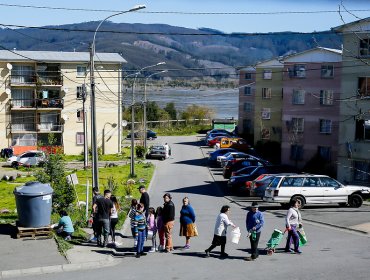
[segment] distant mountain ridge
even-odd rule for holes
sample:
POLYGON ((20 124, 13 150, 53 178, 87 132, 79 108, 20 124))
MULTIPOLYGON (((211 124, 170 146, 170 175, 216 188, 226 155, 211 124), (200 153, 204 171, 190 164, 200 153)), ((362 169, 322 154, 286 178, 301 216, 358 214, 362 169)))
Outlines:
MULTIPOLYGON (((170 77, 184 78, 201 77, 205 75, 226 75, 235 73, 234 68, 253 65, 257 62, 284 55, 302 51, 319 46, 333 48, 341 48, 341 39, 338 35, 329 33, 299 34, 289 32, 271 33, 259 35, 239 34, 225 34, 220 31, 208 28, 192 29, 161 24, 134 24, 105 22, 99 30, 113 32, 98 32, 96 39, 96 51, 101 52, 119 52, 128 62, 125 69, 136 69, 162 61, 166 61, 166 68, 182 70, 169 72, 170 77), (215 68, 206 70, 200 70, 196 68, 215 68)), ((70 51, 88 51, 93 37, 93 32, 48 30, 27 28, 12 30, 4 28, 0 30, 0 45, 8 49, 27 50, 70 51)), ((53 28, 73 30, 95 30, 99 22, 86 22, 80 23, 49 27, 53 28)))

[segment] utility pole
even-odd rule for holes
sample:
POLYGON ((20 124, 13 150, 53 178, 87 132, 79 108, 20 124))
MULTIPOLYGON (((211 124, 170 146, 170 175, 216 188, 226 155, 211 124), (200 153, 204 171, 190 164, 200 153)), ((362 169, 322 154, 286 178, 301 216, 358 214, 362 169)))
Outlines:
POLYGON ((87 124, 87 112, 86 105, 85 105, 87 93, 86 92, 86 86, 85 84, 82 86, 83 90, 82 94, 83 106, 83 124, 84 142, 84 169, 86 170, 88 167, 88 156, 89 158, 88 149, 88 143, 87 124))
POLYGON ((123 87, 123 66, 121 63, 121 68, 119 72, 118 73, 118 114, 118 123, 117 121, 118 127, 118 154, 121 154, 122 134, 122 107, 123 87))

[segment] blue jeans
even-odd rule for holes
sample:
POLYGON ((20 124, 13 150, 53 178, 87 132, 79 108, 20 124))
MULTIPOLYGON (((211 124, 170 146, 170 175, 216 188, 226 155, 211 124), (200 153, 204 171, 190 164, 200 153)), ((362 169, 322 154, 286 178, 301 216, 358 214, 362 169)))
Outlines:
POLYGON ((101 219, 99 220, 98 221, 97 234, 98 244, 101 243, 101 236, 102 234, 104 238, 104 242, 106 242, 108 241, 108 237, 110 230, 110 220, 108 219, 101 219))
POLYGON ((288 231, 287 243, 286 244, 285 250, 289 250, 290 248, 291 241, 293 240, 294 247, 294 251, 299 251, 299 236, 297 232, 297 225, 291 225, 291 229, 292 230, 288 231))
POLYGON ((142 231, 138 231, 137 241, 138 243, 137 242, 136 252, 139 254, 143 252, 144 248, 144 244, 146 236, 146 231, 144 230, 142 231))

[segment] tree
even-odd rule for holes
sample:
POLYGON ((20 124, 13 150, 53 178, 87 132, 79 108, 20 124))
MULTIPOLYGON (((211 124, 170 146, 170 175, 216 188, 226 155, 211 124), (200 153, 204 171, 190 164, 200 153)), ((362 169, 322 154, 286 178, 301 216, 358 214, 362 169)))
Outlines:
POLYGON ((181 117, 181 118, 186 120, 195 119, 212 119, 214 115, 214 111, 210 108, 205 106, 201 106, 193 104, 193 105, 188 106, 184 112, 182 112, 181 117))
POLYGON ((173 120, 177 119, 177 112, 175 107, 174 102, 169 102, 171 103, 167 103, 164 109, 168 114, 171 117, 169 118, 173 120))

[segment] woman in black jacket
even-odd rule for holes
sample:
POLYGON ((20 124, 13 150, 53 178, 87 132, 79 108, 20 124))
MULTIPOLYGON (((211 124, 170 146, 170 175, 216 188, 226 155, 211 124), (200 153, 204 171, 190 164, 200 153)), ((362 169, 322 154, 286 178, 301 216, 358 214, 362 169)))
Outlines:
POLYGON ((164 200, 164 204, 162 213, 163 225, 165 234, 166 244, 165 248, 165 252, 169 252, 173 250, 172 237, 172 230, 174 226, 175 214, 175 207, 172 201, 172 196, 168 193, 167 193, 163 196, 164 200))

